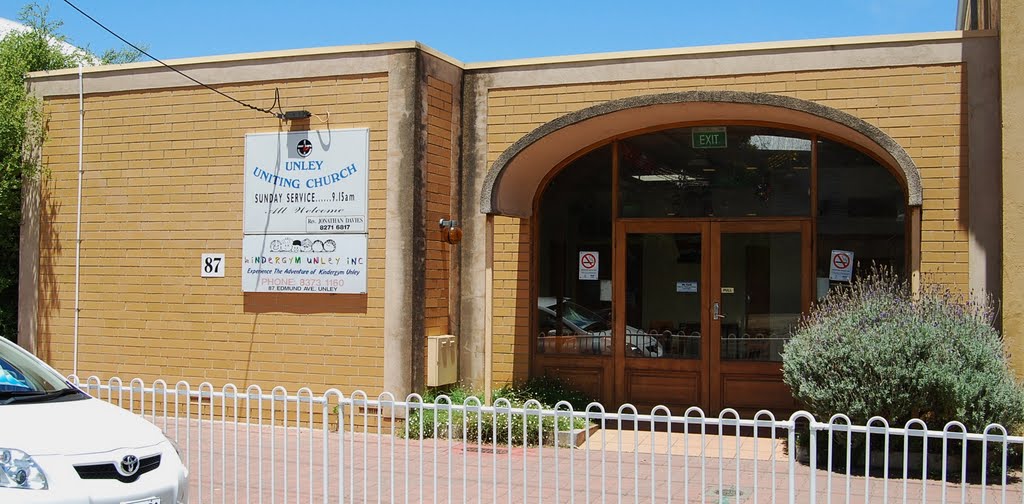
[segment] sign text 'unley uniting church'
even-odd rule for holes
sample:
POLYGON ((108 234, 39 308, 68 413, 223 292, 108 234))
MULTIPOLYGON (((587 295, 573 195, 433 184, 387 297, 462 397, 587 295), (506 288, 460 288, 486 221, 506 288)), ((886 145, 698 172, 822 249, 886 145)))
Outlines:
POLYGON ((245 164, 246 168, 244 234, 311 233, 366 233, 368 183, 368 129, 348 129, 300 132, 250 134, 246 136, 245 164))
POLYGON ((243 292, 307 293, 366 293, 366 272, 369 132, 366 128, 314 131, 259 133, 245 135, 245 185, 243 227, 243 292))

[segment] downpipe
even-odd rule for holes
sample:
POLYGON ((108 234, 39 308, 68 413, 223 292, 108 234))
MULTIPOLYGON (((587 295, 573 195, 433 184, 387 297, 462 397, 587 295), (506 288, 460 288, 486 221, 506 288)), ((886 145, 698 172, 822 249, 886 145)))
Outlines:
POLYGON ((79 327, 80 297, 80 257, 81 235, 82 195, 82 189, 84 168, 83 161, 84 104, 83 67, 81 61, 78 66, 79 94, 79 110, 78 161, 78 176, 76 222, 75 259, 75 283, 74 306, 73 351, 73 374, 78 376, 78 349, 79 327))

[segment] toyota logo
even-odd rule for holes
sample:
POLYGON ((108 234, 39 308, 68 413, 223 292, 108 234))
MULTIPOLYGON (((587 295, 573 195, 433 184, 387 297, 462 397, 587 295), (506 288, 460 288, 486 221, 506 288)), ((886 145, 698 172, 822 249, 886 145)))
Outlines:
POLYGON ((117 466, 118 473, 126 477, 134 476, 137 472, 140 465, 138 457, 134 455, 125 455, 117 466))

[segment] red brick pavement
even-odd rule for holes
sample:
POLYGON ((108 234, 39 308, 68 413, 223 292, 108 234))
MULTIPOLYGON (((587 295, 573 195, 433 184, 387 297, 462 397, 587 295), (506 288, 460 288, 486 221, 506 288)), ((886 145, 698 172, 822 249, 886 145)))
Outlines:
MULTIPOLYGON (((460 441, 410 440, 372 433, 328 433, 325 445, 322 430, 235 426, 206 421, 200 426, 193 420, 186 438, 183 420, 179 431, 170 426, 167 432, 188 448, 188 462, 192 475, 191 503, 420 502, 678 502, 739 503, 788 502, 790 487, 787 461, 778 449, 775 462, 762 450, 757 461, 746 450, 710 450, 717 445, 717 436, 701 450, 699 441, 685 451, 657 449, 652 456, 650 445, 641 443, 634 454, 632 437, 620 453, 617 442, 598 443, 596 434, 584 448, 481 446, 460 441)), ((849 477, 849 501, 846 493, 847 477, 843 474, 831 474, 832 491, 828 492, 828 472, 815 471, 817 502, 824 502, 831 492, 833 502, 903 502, 904 480, 871 478, 866 492, 864 476, 849 477)), ((988 502, 1002 502, 1002 487, 945 484, 948 502, 961 502, 961 490, 967 495, 963 502, 981 502, 983 492, 988 502)), ((941 502, 943 483, 937 481, 906 480, 907 502, 941 502)), ((811 472, 807 466, 797 464, 792 487, 796 502, 811 502, 811 472)), ((1022 502, 1022 484, 1018 481, 1006 489, 1007 502, 1022 502)))

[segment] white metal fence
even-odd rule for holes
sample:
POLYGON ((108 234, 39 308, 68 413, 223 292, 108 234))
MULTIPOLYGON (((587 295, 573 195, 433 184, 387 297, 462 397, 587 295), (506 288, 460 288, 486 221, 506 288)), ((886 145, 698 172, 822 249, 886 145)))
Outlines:
POLYGON ((71 380, 92 395, 145 416, 178 442, 191 474, 191 503, 405 502, 829 502, 1024 502, 1020 468, 1024 459, 1024 440, 993 424, 980 433, 969 433, 956 421, 932 431, 919 419, 895 428, 879 418, 854 426, 842 415, 820 422, 804 411, 781 420, 764 410, 748 420, 727 409, 714 418, 693 407, 675 417, 663 406, 643 414, 627 404, 612 412, 595 403, 575 412, 567 402, 545 410, 535 400, 516 407, 503 398, 488 406, 472 397, 457 405, 444 395, 432 404, 413 394, 399 402, 388 393, 372 399, 360 391, 347 396, 335 389, 318 394, 305 387, 292 394, 282 387, 263 388, 177 383, 89 379, 82 382, 72 375, 71 380), (819 449, 790 449, 798 444, 819 449))

